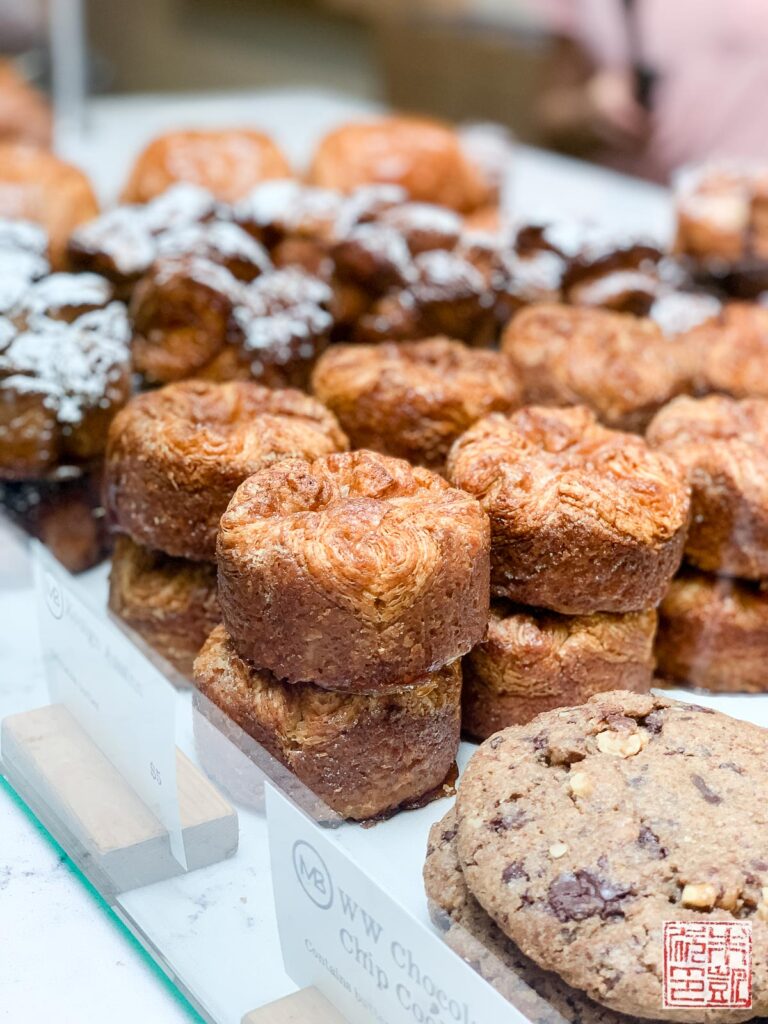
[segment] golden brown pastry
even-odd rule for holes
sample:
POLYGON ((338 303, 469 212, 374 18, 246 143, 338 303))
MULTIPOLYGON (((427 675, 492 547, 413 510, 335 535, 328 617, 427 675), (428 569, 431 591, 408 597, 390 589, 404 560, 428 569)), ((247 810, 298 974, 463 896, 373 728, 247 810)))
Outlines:
POLYGON ((50 240, 50 256, 55 267, 63 268, 67 239, 77 226, 95 217, 98 211, 98 203, 88 178, 77 167, 61 160, 46 150, 24 143, 2 143, 0 147, 0 217, 29 220, 44 226, 50 240))
POLYGON ((686 570, 673 580, 659 610, 659 626, 656 643, 656 655, 659 674, 665 678, 718 692, 760 693, 768 690, 768 593, 756 584, 686 570))
POLYGON ((21 142, 42 147, 49 147, 52 140, 53 117, 50 104, 42 92, 32 86, 11 60, 3 59, 0 63, 0 139, 4 142, 21 142))
POLYGON ((393 116, 364 122, 346 124, 328 134, 317 147, 309 171, 309 181, 314 185, 346 192, 368 183, 390 183, 403 187, 412 200, 438 204, 467 214, 495 200, 496 190, 480 167, 468 156, 457 133, 448 126, 425 118, 393 116))
POLYGON ((686 333, 685 342, 696 370, 695 383, 699 392, 721 392, 737 398, 756 397, 768 397, 768 308, 757 303, 727 303, 720 311, 686 333))
POLYGON ((737 400, 714 395, 700 399, 680 397, 661 410, 650 424, 647 434, 648 443, 666 452, 679 464, 689 478, 692 494, 692 518, 685 549, 686 558, 701 569, 751 579, 768 577, 768 401, 764 399, 737 400))
POLYGON ((178 559, 136 544, 128 536, 120 535, 116 541, 109 582, 109 609, 184 676, 191 678, 194 660, 208 636, 220 620, 217 594, 215 565, 178 559))
POLYGON ((618 688, 635 692, 649 692, 654 668, 653 643, 656 626, 656 612, 652 610, 617 615, 604 613, 567 617, 536 609, 498 603, 492 609, 486 638, 465 657, 463 663, 462 730, 479 741, 508 726, 527 723, 541 712, 581 704, 594 694, 618 688))
POLYGON ((309 683, 287 684, 243 661, 223 626, 215 628, 195 663, 195 686, 332 808, 347 819, 362 820, 385 816, 425 801, 431 794, 442 795, 441 789, 454 764, 459 741, 461 673, 459 661, 444 667, 414 686, 393 693, 368 695, 331 692, 309 683))
POLYGON ((474 422, 493 411, 508 412, 520 405, 521 395, 517 376, 504 356, 497 352, 467 349, 463 344, 442 337, 418 342, 384 343, 376 346, 336 345, 325 352, 316 366, 312 378, 313 392, 337 417, 354 448, 370 448, 441 472, 451 443, 474 422))
POLYGON ((205 561, 213 561, 219 520, 238 485, 259 469, 286 457, 310 459, 346 448, 348 444, 333 415, 313 399, 289 389, 274 391, 251 382, 214 383, 187 381, 136 396, 114 421, 107 443, 105 481, 108 509, 119 529, 141 544, 177 557, 205 561))
POLYGON ((709 164, 683 170, 676 183, 677 227, 675 251, 701 261, 719 261, 733 263, 751 256, 768 258, 768 167, 709 164))
POLYGON ((256 185, 264 180, 290 177, 292 172, 287 160, 273 141, 263 133, 249 129, 225 129, 221 130, 181 130, 166 133, 153 140, 137 157, 122 192, 122 202, 143 203, 156 197, 177 182, 186 182, 206 188, 222 201, 233 202, 242 198, 256 185))
POLYGON ((683 473, 668 455, 651 450, 641 437, 609 430, 598 423, 593 413, 584 406, 562 409, 530 406, 508 417, 495 413, 476 423, 454 445, 447 460, 447 477, 456 486, 476 496, 490 517, 492 532, 492 592, 519 603, 548 608, 566 614, 639 611, 657 606, 680 563, 689 519, 690 497, 683 473))
POLYGON ((110 302, 111 289, 107 281, 94 275, 54 274, 25 285, 16 301, 12 299, 0 314, 0 479, 36 479, 48 475, 59 466, 85 463, 104 452, 107 428, 116 411, 124 405, 130 393, 130 329, 124 305, 110 302))
POLYGON ((467 652, 484 634, 488 610, 488 520, 477 502, 431 472, 387 456, 362 451, 321 457, 311 463, 286 459, 252 476, 237 490, 222 520, 218 541, 219 586, 223 620, 241 656, 291 682, 311 681, 322 687, 349 692, 377 692, 409 685, 467 652))
POLYGON ((524 309, 515 316, 505 331, 502 346, 519 372, 529 402, 552 405, 587 404, 606 425, 627 430, 642 430, 656 411, 671 398, 685 390, 687 385, 685 361, 674 344, 665 338, 657 324, 648 319, 596 309, 586 309, 555 304, 544 304, 524 309))
POLYGON ((245 286, 224 267, 196 255, 159 259, 135 289, 131 309, 134 325, 133 355, 135 367, 149 382, 163 383, 194 377, 217 381, 240 379, 257 381, 272 387, 306 387, 316 358, 327 345, 333 320, 329 311, 333 293, 325 283, 295 267, 265 273, 245 286))

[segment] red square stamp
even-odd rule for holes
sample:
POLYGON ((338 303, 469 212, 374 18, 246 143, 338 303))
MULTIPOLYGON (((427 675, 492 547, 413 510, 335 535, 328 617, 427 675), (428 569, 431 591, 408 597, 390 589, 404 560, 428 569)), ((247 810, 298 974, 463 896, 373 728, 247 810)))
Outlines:
POLYGON ((746 921, 669 921, 664 923, 663 942, 663 1008, 715 1007, 726 1008, 750 1008, 752 1004, 752 924, 746 921))

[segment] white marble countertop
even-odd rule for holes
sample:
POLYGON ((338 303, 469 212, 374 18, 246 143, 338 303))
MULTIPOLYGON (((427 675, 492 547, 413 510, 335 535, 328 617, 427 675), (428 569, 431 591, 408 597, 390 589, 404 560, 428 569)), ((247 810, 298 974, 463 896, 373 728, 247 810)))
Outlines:
MULTIPOLYGON (((55 1019, 83 1024, 105 1019, 107 1006, 111 1024, 144 1020, 166 1024, 198 1019, 70 863, 6 788, 0 788, 0 933, 4 940, 0 968, 0 1021, 29 1024, 55 1019)), ((328 97, 283 92, 278 97, 219 97, 107 99, 93 105, 88 138, 63 140, 66 153, 89 168, 105 198, 114 195, 128 157, 150 135, 173 124, 252 123, 272 131, 297 159, 306 152, 309 137, 336 121, 361 112, 361 105, 328 97), (298 142, 297 129, 310 124, 313 129, 298 142)), ((515 167, 514 201, 521 214, 585 215, 613 227, 663 237, 669 229, 669 209, 661 190, 544 154, 521 150, 515 167)), ((36 630, 34 604, 13 566, 2 565, 0 577, 0 716, 48 702, 40 660, 34 649, 36 630)), ((182 904, 169 898, 184 893, 184 878, 152 893, 153 886, 134 894, 146 914, 155 904, 157 924, 178 928, 187 944, 189 970, 206 947, 195 945, 196 935, 214 935, 220 924, 212 897, 190 891, 177 922, 165 918, 182 904)), ((270 908, 254 907, 246 895, 229 894, 230 900, 242 903, 242 934, 255 935, 270 908)), ((267 994, 272 984, 277 997, 286 982, 281 970, 268 964, 267 994)), ((214 895, 219 882, 214 867, 206 883, 214 895)), ((254 877, 261 868, 256 857, 247 869, 254 877)))

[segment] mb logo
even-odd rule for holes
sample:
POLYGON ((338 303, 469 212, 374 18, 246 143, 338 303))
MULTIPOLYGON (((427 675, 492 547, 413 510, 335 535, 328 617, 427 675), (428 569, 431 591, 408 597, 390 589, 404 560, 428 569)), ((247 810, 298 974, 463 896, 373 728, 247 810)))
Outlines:
POLYGON ((314 904, 321 909, 325 910, 331 907, 334 895, 332 879, 324 861, 317 851, 307 842, 300 840, 294 843, 292 854, 294 869, 299 882, 305 893, 314 904))

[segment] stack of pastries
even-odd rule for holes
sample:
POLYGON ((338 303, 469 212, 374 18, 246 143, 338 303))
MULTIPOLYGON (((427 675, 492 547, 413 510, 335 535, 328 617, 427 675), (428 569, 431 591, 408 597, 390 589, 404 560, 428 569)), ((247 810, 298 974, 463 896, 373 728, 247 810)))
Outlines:
POLYGON ((197 690, 222 709, 337 813, 354 821, 380 817, 447 792, 453 778, 461 725, 461 658, 483 637, 488 613, 489 575, 489 522, 478 502, 433 472, 385 455, 363 450, 304 459, 286 458, 267 466, 240 484, 221 520, 217 544, 219 595, 223 624, 213 631, 194 665, 197 690))

